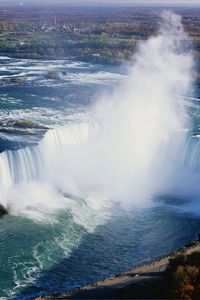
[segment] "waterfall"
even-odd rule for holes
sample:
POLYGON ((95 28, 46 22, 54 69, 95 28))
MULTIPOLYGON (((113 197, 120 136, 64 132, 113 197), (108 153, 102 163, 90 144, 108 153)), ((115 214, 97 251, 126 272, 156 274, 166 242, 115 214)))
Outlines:
POLYGON ((188 168, 191 170, 195 171, 199 171, 200 169, 200 137, 198 136, 191 136, 193 137, 189 137, 187 141, 183 150, 182 157, 182 159, 183 167, 188 168))
MULTIPOLYGON (((28 207, 54 206, 59 202, 65 201, 60 196, 73 194, 76 199, 88 199, 92 207, 98 206, 102 199, 108 202, 117 201, 127 204, 127 200, 136 205, 145 205, 146 201, 151 201, 152 197, 169 186, 174 180, 175 169, 181 153, 183 151, 188 132, 191 132, 192 125, 183 96, 177 97, 177 95, 186 95, 191 94, 193 75, 193 59, 185 44, 187 37, 182 26, 180 17, 166 11, 163 15, 163 22, 158 34, 139 44, 138 49, 130 65, 126 80, 122 82, 112 92, 103 94, 90 109, 87 116, 92 121, 72 123, 48 131, 42 141, 37 146, 15 151, 8 151, 0 155, 0 184, 5 204, 9 203, 9 207, 14 207, 20 198, 19 206, 28 207)), ((185 150, 185 156, 188 156, 188 166, 198 164, 198 154, 196 142, 192 142, 185 150)))
POLYGON ((0 184, 1 188, 8 188, 18 183, 37 179, 40 176, 42 168, 42 162, 39 147, 30 146, 32 147, 27 147, 23 149, 11 151, 6 151, 0 155, 0 184))
POLYGON ((95 125, 93 128, 90 124, 84 123, 79 123, 75 124, 71 124, 64 126, 60 126, 47 132, 44 137, 39 144, 40 145, 26 147, 22 149, 16 150, 12 150, 6 151, 0 154, 0 186, 1 190, 11 188, 15 185, 24 182, 29 182, 33 180, 39 180, 42 176, 46 176, 47 169, 50 171, 52 165, 58 159, 59 151, 63 151, 78 144, 82 144, 90 139, 96 130, 95 125))

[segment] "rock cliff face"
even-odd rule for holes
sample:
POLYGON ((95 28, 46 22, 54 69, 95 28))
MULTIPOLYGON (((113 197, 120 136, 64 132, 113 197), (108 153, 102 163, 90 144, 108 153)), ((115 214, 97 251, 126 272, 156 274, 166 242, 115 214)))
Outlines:
POLYGON ((0 204, 0 217, 1 217, 6 214, 8 214, 8 212, 5 207, 0 204))

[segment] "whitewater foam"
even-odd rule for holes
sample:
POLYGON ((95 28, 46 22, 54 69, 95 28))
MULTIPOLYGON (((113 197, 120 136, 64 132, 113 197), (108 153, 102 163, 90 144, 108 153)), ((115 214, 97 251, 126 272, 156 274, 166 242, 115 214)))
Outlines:
MULTIPOLYGON (((121 203, 125 205, 144 206, 151 200, 152 196, 166 190, 174 179, 177 169, 177 161, 191 131, 192 127, 183 96, 178 99, 176 95, 186 95, 191 94, 193 70, 193 60, 190 52, 183 46, 187 38, 183 30, 179 16, 166 12, 163 16, 163 22, 159 33, 145 42, 141 42, 130 66, 127 77, 112 93, 101 96, 90 110, 90 121, 74 124, 68 124, 48 132, 38 146, 0 155, 0 161, 2 168, 0 184, 2 188, 1 201, 11 212, 28 211, 51 212, 65 207, 72 211, 75 221, 89 228, 94 228, 98 222, 107 217, 107 213, 114 203, 121 203), (97 221, 100 214, 104 217, 97 221), (66 194, 74 197, 65 197, 66 194), (84 199, 82 204, 80 199, 84 199)), ((98 80, 106 77, 108 81, 117 76, 101 72, 90 76, 90 80, 98 80)), ((85 75, 81 80, 88 80, 85 75)))

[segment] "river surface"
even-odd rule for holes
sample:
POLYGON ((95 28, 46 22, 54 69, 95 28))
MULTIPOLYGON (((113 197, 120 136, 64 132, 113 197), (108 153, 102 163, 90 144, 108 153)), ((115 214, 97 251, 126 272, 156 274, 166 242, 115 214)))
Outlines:
MULTIPOLYGON (((130 208, 120 204, 118 200, 112 203, 112 207, 101 200, 102 195, 95 191, 87 199, 79 195, 66 194, 68 190, 62 191, 62 196, 54 204, 52 192, 46 189, 43 171, 52 162, 57 165, 55 158, 57 149, 62 146, 67 149, 65 142, 71 146, 86 139, 95 132, 96 126, 92 127, 92 134, 84 123, 93 123, 88 113, 98 97, 113 89, 127 77, 125 68, 91 64, 66 60, 48 61, 22 60, 0 56, 0 149, 2 153, 0 158, 1 202, 9 208, 10 214, 3 216, 0 221, 0 299, 28 299, 53 291, 69 290, 105 277, 125 271, 133 267, 163 256, 194 238, 200 227, 200 220, 198 212, 187 208, 187 199, 170 195, 152 197, 151 201, 144 205, 136 205, 130 208), (47 70, 59 72, 60 80, 46 79, 47 70), (33 181, 33 186, 28 189, 22 185, 28 181, 33 181), (20 76, 20 83, 12 79, 20 76), (62 197, 66 199, 66 203, 62 206, 62 197), (34 187, 39 184, 43 185, 38 189, 34 187), (38 204, 35 198, 41 198, 38 204), (42 206, 43 201, 49 205, 42 206), (13 189, 17 185, 21 186, 13 189)), ((189 110, 194 122, 194 136, 184 151, 190 157, 188 165, 197 172, 199 167, 199 101, 185 99, 189 104, 189 110)), ((60 174, 51 174, 50 179, 59 177, 61 183, 60 174)), ((63 168, 67 169, 68 165, 63 164, 63 168)), ((194 96, 200 95, 197 90, 194 96)), ((73 157, 70 151, 69 157, 73 157)))

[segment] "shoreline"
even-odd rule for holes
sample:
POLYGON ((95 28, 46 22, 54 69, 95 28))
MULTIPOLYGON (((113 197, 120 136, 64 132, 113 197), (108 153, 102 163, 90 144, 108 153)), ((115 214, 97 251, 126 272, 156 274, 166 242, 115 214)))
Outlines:
POLYGON ((115 67, 120 67, 120 66, 128 63, 129 61, 130 60, 117 61, 113 62, 112 60, 95 59, 95 57, 84 58, 84 56, 80 56, 71 54, 63 56, 47 56, 49 55, 40 56, 36 57, 23 54, 23 55, 17 53, 5 52, 0 51, 0 56, 4 57, 8 57, 12 59, 26 60, 41 61, 49 61, 53 60, 57 61, 62 60, 66 60, 79 61, 85 63, 101 65, 107 65, 115 67))
MULTIPOLYGON (((147 285, 147 292, 150 287, 151 291, 154 287, 156 285, 160 284, 161 289, 167 287, 163 287, 163 275, 168 263, 170 259, 174 258, 175 256, 183 253, 188 255, 194 252, 200 252, 200 237, 197 233, 198 239, 188 243, 182 247, 175 250, 169 254, 165 256, 148 263, 135 267, 129 270, 122 273, 118 274, 112 276, 80 287, 64 292, 54 292, 34 298, 34 300, 47 299, 107 299, 121 299, 119 298, 128 299, 123 297, 121 293, 126 294, 127 291, 132 289, 136 287, 136 290, 143 288, 144 284, 147 285)), ((143 299, 148 299, 146 298, 137 297, 143 299)))

